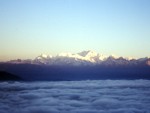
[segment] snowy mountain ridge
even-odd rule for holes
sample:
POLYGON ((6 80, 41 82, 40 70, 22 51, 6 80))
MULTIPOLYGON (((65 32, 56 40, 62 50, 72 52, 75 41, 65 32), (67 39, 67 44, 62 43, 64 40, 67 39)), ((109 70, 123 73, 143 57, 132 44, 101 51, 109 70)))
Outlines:
POLYGON ((145 58, 141 58, 137 59, 131 58, 118 57, 114 55, 107 56, 97 53, 94 51, 88 50, 90 51, 83 51, 75 54, 69 53, 61 53, 55 56, 42 54, 38 56, 33 60, 20 60, 22 59, 7 61, 10 63, 27 63, 36 64, 53 65, 76 65, 74 66, 83 65, 106 65, 106 66, 110 65, 114 66, 112 65, 146 65, 150 66, 150 58, 146 57, 145 58))

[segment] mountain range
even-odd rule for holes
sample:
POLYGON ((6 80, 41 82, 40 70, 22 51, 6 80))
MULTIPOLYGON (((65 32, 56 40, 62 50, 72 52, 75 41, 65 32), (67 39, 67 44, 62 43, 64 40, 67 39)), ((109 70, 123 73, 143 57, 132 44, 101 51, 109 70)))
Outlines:
MULTIPOLYGON (((93 51, 85 51, 78 53, 74 54, 70 53, 61 53, 55 56, 42 54, 38 56, 34 59, 20 60, 22 59, 13 60, 5 62, 1 62, 0 65, 0 71, 5 72, 11 73, 12 75, 17 75, 21 80, 30 81, 53 81, 80 80, 91 80, 112 79, 150 79, 150 58, 146 57, 137 59, 131 58, 117 57, 113 55, 107 56, 102 55, 97 53, 93 51)), ((8 80, 15 77, 13 76, 9 79, 10 76, 2 75, 0 75, 0 76, 2 80, 6 80, 5 77, 8 80)))
POLYGON ((55 56, 42 54, 36 57, 35 59, 31 60, 32 59, 22 60, 20 59, 7 61, 7 63, 20 64, 30 64, 47 65, 64 65, 81 66, 89 66, 94 65, 111 66, 138 66, 142 65, 150 66, 150 59, 149 57, 141 58, 138 59, 132 58, 118 57, 113 55, 107 56, 97 53, 93 51, 89 50, 90 51, 83 51, 75 54, 69 53, 61 53, 55 56))

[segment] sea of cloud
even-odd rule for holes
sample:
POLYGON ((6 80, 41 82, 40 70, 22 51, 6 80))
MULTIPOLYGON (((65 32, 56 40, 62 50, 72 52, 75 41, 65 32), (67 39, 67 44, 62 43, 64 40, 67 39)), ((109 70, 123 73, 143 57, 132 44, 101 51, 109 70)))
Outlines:
POLYGON ((89 79, 85 81, 72 81, 50 82, 0 82, 0 113, 150 113, 150 80, 94 80, 90 81, 89 79))

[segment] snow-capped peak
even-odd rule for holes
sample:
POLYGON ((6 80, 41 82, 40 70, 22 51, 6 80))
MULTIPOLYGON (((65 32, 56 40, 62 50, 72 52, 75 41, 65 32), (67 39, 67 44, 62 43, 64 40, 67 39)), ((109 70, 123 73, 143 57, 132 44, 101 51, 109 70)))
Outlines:
POLYGON ((113 54, 108 57, 110 57, 114 59, 118 59, 119 57, 113 54))
POLYGON ((136 58, 130 57, 125 57, 126 60, 132 60, 136 58))
POLYGON ((83 51, 77 54, 81 55, 79 56, 88 57, 94 57, 98 55, 95 51, 87 50, 89 51, 83 51))
POLYGON ((99 55, 99 60, 103 61, 104 60, 108 58, 108 56, 100 54, 99 55))
MULTIPOLYGON (((38 64, 55 65, 71 64, 72 65, 89 65, 93 64, 104 65, 137 65, 141 63, 142 64, 147 63, 147 65, 150 65, 150 58, 147 57, 143 58, 136 59, 132 58, 119 57, 115 55, 106 56, 101 54, 99 54, 94 51, 88 50, 90 51, 83 51, 79 53, 73 54, 68 52, 66 53, 61 53, 56 56, 49 55, 43 54, 42 54, 37 57, 32 61, 30 61, 30 62, 38 64)), ((15 61, 15 62, 19 62, 20 63, 19 61, 15 61)), ((22 62, 24 62, 23 60, 22 62)))
POLYGON ((44 54, 39 55, 36 59, 43 59, 44 57, 44 59, 48 57, 48 55, 44 54))
POLYGON ((42 54, 37 57, 35 58, 38 59, 40 60, 41 59, 48 59, 54 57, 51 55, 42 54))
POLYGON ((47 58, 48 56, 49 55, 43 54, 41 54, 40 57, 47 58))
POLYGON ((63 57, 71 57, 72 55, 72 54, 68 52, 66 53, 61 53, 56 56, 63 57))

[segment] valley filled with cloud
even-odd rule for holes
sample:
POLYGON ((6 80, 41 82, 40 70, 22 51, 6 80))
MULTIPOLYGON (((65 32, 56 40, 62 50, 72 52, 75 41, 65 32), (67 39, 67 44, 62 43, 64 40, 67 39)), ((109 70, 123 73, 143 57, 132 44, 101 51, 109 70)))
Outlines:
POLYGON ((0 82, 0 113, 56 113, 149 113, 150 109, 150 81, 148 80, 87 80, 83 81, 70 81, 48 82, 0 82))

